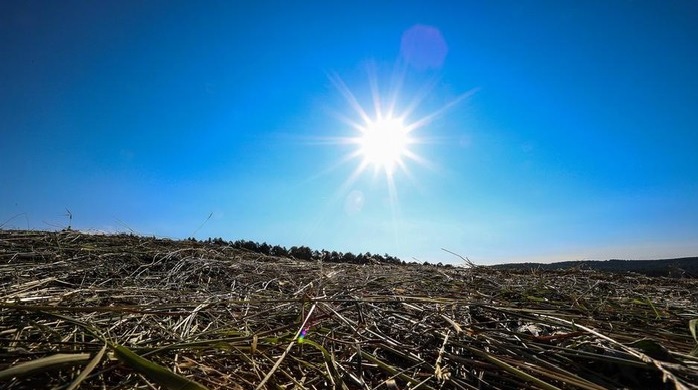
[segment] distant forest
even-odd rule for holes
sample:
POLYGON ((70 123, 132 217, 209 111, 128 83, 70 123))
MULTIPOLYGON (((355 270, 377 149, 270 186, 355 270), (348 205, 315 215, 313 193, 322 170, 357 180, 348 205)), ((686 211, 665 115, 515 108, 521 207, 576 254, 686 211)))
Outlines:
MULTIPOLYGON (((541 263, 513 263, 483 266, 487 268, 506 270, 582 270, 586 269, 607 272, 614 272, 619 273, 632 272, 649 276, 661 276, 679 278, 698 278, 698 256, 681 258, 654 260, 619 260, 615 259, 602 261, 598 260, 568 261, 545 264, 541 263)), ((195 243, 199 245, 233 248, 269 256, 292 258, 299 260, 312 261, 319 261, 331 263, 415 265, 420 264, 415 261, 407 262, 389 254, 373 254, 369 252, 356 254, 349 252, 343 252, 323 250, 314 250, 306 246, 294 246, 287 248, 283 246, 246 240, 227 241, 220 237, 200 240, 191 237, 183 240, 173 240, 165 238, 156 238, 153 235, 152 240, 157 241, 163 244, 177 241, 195 243)), ((0 227, 0 232, 9 233, 24 233, 33 232, 37 234, 50 233, 45 231, 5 230, 0 227)), ((426 261, 421 264, 427 266, 452 268, 453 264, 431 263, 426 261)), ((134 238, 146 238, 132 234, 121 233, 115 236, 134 238)), ((481 267, 464 258, 464 266, 476 268, 481 267)), ((71 232, 75 231, 67 227, 61 232, 71 232)))
POLYGON ((692 278, 698 278, 698 257, 686 257, 681 258, 654 260, 618 260, 594 261, 590 260, 582 261, 570 261, 547 264, 533 263, 517 263, 496 265, 491 267, 498 269, 550 270, 581 269, 588 269, 607 272, 633 272, 651 276, 683 277, 692 278))
MULTIPOLYGON (((369 252, 356 254, 349 252, 344 253, 335 251, 319 250, 314 250, 306 246, 293 246, 289 248, 278 245, 273 245, 246 240, 226 241, 221 238, 210 238, 200 242, 222 246, 229 246, 234 248, 276 257, 291 257, 300 260, 319 260, 324 262, 362 264, 373 263, 404 264, 404 262, 398 258, 387 254, 382 255, 378 254, 372 254, 369 252)), ((189 241, 197 242, 195 238, 188 238, 189 241)))
MULTIPOLYGON (((614 272, 618 273, 633 272, 649 276, 656 276, 698 278, 698 257, 652 260, 621 260, 615 259, 602 261, 594 260, 557 262, 549 264, 533 263, 513 263, 488 266, 495 269, 530 270, 548 270, 587 269, 606 272, 614 272)), ((217 245, 223 245, 271 256, 284 257, 290 257, 300 260, 320 260, 324 262, 362 264, 373 263, 408 264, 398 258, 387 254, 381 255, 368 252, 356 254, 349 252, 344 253, 335 251, 315 250, 305 246, 293 246, 289 248, 246 240, 226 241, 221 238, 209 239, 201 242, 217 245)), ((424 261, 423 265, 438 266, 445 266, 441 263, 435 264, 424 261)), ((453 267, 449 263, 445 267, 453 267)), ((197 241, 191 237, 190 241, 197 241)), ((411 264, 417 264, 414 260, 411 264)))

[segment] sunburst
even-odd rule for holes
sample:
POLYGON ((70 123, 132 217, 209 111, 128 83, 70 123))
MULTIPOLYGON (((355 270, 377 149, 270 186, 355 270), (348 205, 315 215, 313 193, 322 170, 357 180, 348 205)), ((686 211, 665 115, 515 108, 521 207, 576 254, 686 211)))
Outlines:
POLYGON ((459 96, 440 108, 414 120, 410 119, 429 91, 427 87, 411 98, 401 96, 402 77, 395 78, 396 82, 389 97, 380 94, 375 73, 369 72, 369 82, 373 107, 373 112, 369 115, 369 110, 360 104, 356 96, 339 76, 331 74, 330 79, 357 116, 353 118, 340 115, 340 119, 346 123, 357 133, 353 136, 338 139, 338 143, 354 145, 354 149, 343 160, 359 160, 357 167, 344 183, 343 188, 349 188, 363 172, 373 168, 374 175, 382 173, 385 177, 392 204, 397 201, 395 179, 399 172, 411 178, 412 175, 408 166, 410 162, 425 165, 432 165, 429 161, 412 150, 414 146, 425 143, 428 137, 418 136, 418 130, 428 125, 445 111, 472 94, 473 90, 459 96), (411 101, 404 110, 397 111, 398 101, 411 101))
POLYGON ((345 212, 349 215, 354 215, 361 211, 366 201, 364 192, 357 188, 352 188, 359 178, 368 171, 373 171, 374 179, 383 176, 387 187, 389 206, 391 211, 396 245, 399 241, 399 208, 396 180, 405 176, 414 183, 418 182, 409 168, 415 164, 431 168, 442 164, 435 164, 417 153, 421 144, 430 143, 435 139, 443 137, 425 136, 424 128, 452 107, 475 93, 475 89, 469 91, 456 97, 437 109, 431 110, 421 116, 415 115, 424 99, 430 94, 433 83, 413 94, 401 94, 405 71, 393 75, 390 94, 386 95, 379 93, 378 82, 375 72, 369 71, 368 77, 370 92, 369 100, 373 107, 362 106, 354 93, 337 74, 330 74, 329 79, 344 98, 352 115, 343 114, 333 110, 337 119, 345 123, 354 134, 347 136, 331 136, 313 137, 311 142, 316 145, 339 146, 351 147, 351 150, 336 161, 308 179, 313 180, 330 173, 340 166, 353 161, 358 161, 357 165, 335 192, 330 201, 324 205, 325 212, 320 212, 312 230, 318 229, 323 220, 333 213, 328 210, 340 202, 344 204, 345 212), (408 102, 404 107, 398 103, 408 102))

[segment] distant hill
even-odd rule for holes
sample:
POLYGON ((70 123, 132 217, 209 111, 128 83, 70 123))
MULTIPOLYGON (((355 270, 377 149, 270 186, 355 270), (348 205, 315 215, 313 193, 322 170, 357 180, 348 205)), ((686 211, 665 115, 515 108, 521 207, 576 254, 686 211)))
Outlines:
POLYGON ((548 264, 536 263, 515 263, 495 265, 490 267, 498 269, 534 269, 547 270, 572 269, 589 269, 607 272, 633 272, 643 274, 649 276, 656 276, 679 277, 698 278, 698 257, 687 257, 682 258, 651 260, 620 260, 616 259, 601 261, 596 260, 574 261, 557 262, 548 264))

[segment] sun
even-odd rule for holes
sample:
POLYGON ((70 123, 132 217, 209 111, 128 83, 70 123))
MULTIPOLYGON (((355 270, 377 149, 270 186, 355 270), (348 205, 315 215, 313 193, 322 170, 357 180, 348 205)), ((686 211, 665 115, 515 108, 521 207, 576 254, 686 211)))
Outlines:
MULTIPOLYGON (((398 185, 406 178, 414 188, 422 187, 423 181, 417 179, 416 167, 420 166, 437 173, 443 162, 433 162, 421 155, 429 149, 428 145, 443 142, 446 138, 430 125, 447 111, 474 94, 478 88, 473 89, 455 97, 436 108, 432 105, 441 98, 428 99, 429 108, 421 106, 437 84, 437 80, 427 80, 426 85, 412 89, 412 80, 406 81, 407 66, 398 63, 390 76, 381 81, 388 83, 381 86, 373 65, 368 68, 368 85, 359 85, 360 94, 352 91, 337 73, 328 73, 329 80, 343 98, 346 105, 342 104, 341 109, 326 107, 333 117, 344 125, 337 128, 333 120, 330 126, 332 134, 309 137, 313 144, 335 148, 339 146, 342 150, 333 156, 339 158, 307 180, 314 180, 329 174, 342 166, 352 163, 357 163, 326 203, 327 210, 317 224, 331 213, 330 208, 343 204, 346 215, 354 215, 360 211, 369 195, 374 199, 374 204, 388 205, 396 244, 399 240, 399 230, 401 210, 398 194, 398 185), (364 181, 367 171, 373 171, 373 181, 364 181)), ((378 218, 386 217, 381 214, 378 218)))
POLYGON ((370 95, 362 96, 362 101, 369 100, 371 104, 362 105, 359 98, 337 74, 329 74, 330 80, 343 97, 354 115, 348 115, 335 111, 336 116, 354 131, 352 136, 320 138, 322 144, 351 146, 354 148, 334 165, 322 171, 327 173, 336 167, 352 160, 359 160, 357 166, 339 188, 338 194, 347 192, 365 171, 372 169, 375 177, 382 174, 385 178, 391 206, 397 205, 397 180, 405 176, 418 184, 410 170, 410 165, 417 164, 431 168, 435 168, 431 161, 421 156, 415 149, 421 149, 421 145, 433 142, 437 137, 425 135, 430 132, 425 128, 446 111, 473 94, 476 88, 458 96, 435 110, 431 110, 420 116, 416 115, 420 105, 430 91, 433 84, 429 83, 426 88, 419 88, 414 94, 404 90, 404 72, 398 71, 396 76, 390 78, 391 84, 387 91, 381 92, 376 74, 369 69, 368 85, 370 90, 370 95))
POLYGON ((409 155, 409 151, 408 147, 411 141, 408 132, 408 127, 403 124, 403 120, 399 118, 386 117, 368 123, 360 129, 361 134, 358 138, 359 148, 359 152, 363 158, 363 165, 369 165, 373 166, 375 170, 380 170, 384 171, 386 175, 393 175, 397 166, 405 167, 403 159, 409 155))

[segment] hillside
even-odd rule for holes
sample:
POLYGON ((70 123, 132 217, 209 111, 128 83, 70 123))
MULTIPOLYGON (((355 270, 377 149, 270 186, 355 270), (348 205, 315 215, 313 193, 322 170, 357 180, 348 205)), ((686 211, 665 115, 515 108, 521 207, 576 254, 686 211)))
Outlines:
POLYGON ((154 389, 504 389, 698 389, 698 280, 613 273, 584 269, 534 271, 485 267, 440 267, 412 264, 372 263, 330 263, 267 255, 219 242, 178 241, 126 235, 107 236, 87 235, 72 231, 50 232, 0 230, 0 389, 154 389))
POLYGON ((593 261, 595 260, 557 262, 548 264, 534 263, 517 263, 503 264, 492 266, 493 268, 502 269, 535 270, 555 270, 578 269, 586 269, 599 271, 620 273, 625 272, 632 272, 650 276, 683 277, 694 278, 698 278, 698 257, 687 257, 685 258, 664 259, 656 260, 619 260, 593 261))

